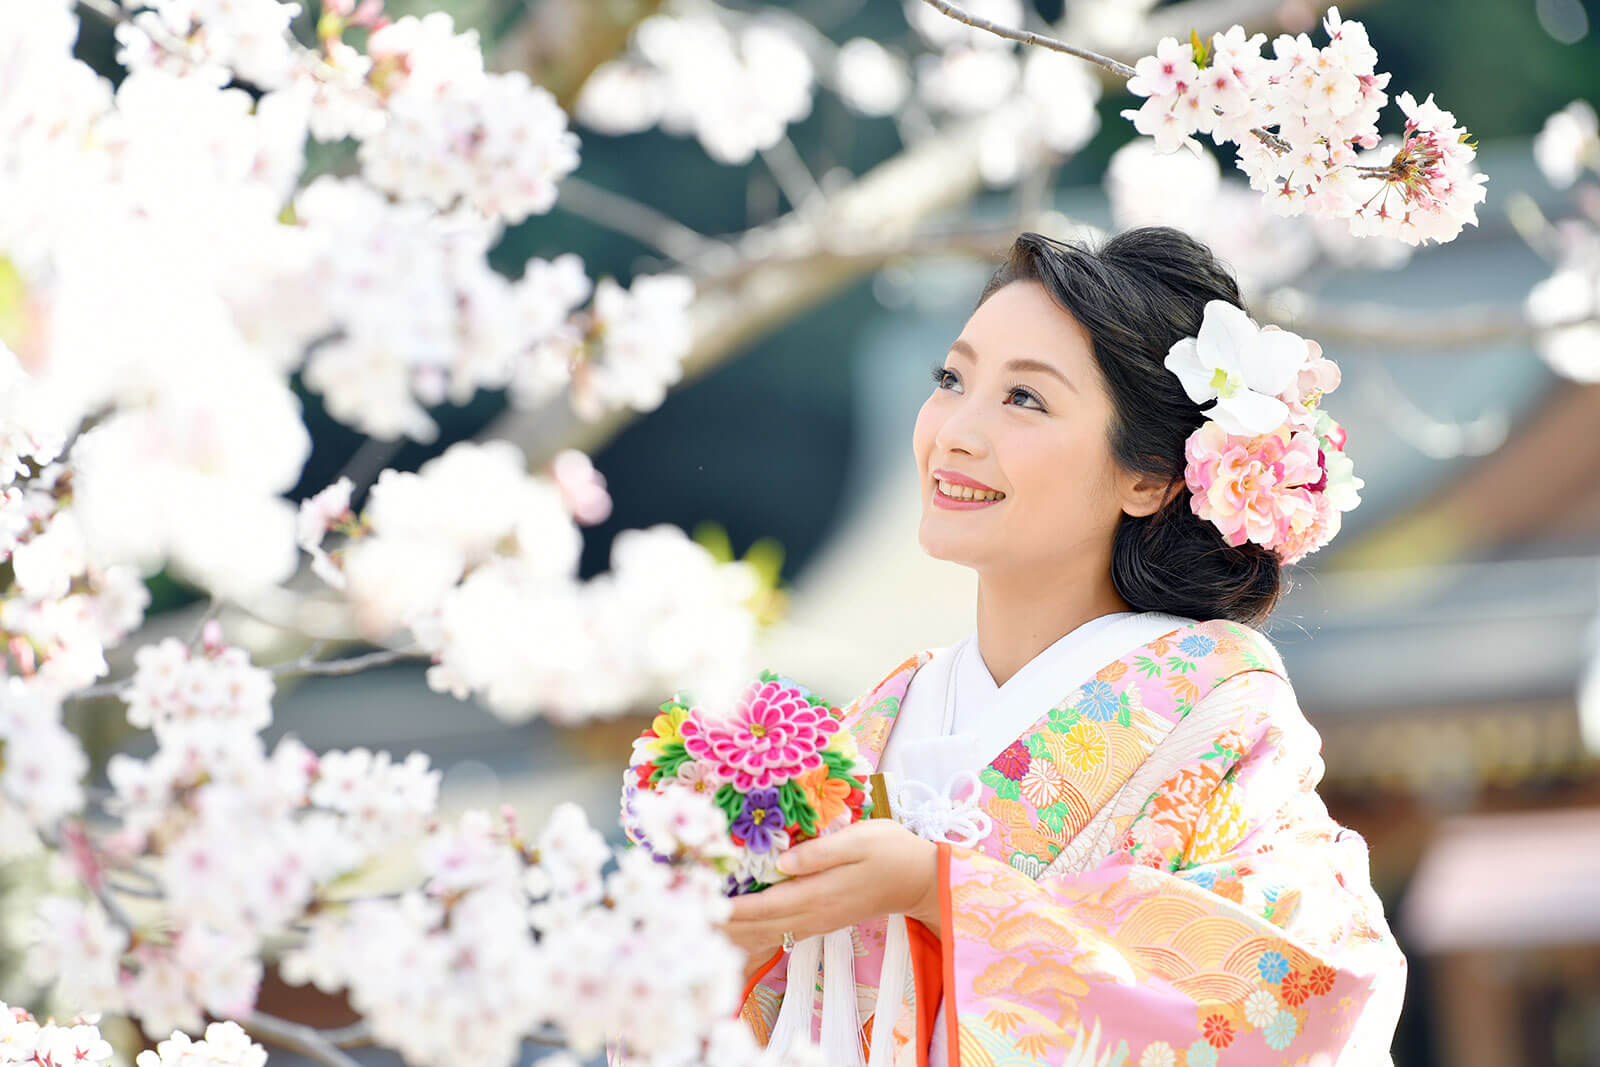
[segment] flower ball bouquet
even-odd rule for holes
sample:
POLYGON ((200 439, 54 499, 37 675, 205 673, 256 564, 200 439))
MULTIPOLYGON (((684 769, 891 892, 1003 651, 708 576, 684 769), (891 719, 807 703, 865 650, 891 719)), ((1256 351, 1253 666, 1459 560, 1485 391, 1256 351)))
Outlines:
POLYGON ((727 877, 730 896, 757 891, 786 878, 775 866, 778 854, 793 845, 870 816, 869 767, 860 761, 853 736, 841 728, 842 712, 786 678, 765 671, 742 691, 730 715, 715 715, 679 696, 662 704, 650 727, 634 742, 622 796, 622 827, 631 841, 665 858, 677 854, 682 846, 694 846, 727 877), (705 849, 706 842, 685 840, 682 830, 694 820, 677 802, 688 802, 692 793, 704 798, 724 817, 732 850, 705 849))

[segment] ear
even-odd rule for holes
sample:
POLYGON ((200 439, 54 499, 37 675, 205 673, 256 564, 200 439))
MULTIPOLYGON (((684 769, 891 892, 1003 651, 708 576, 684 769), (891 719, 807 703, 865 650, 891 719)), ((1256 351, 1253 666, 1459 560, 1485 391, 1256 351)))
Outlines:
POLYGON ((1161 510, 1182 490, 1184 483, 1182 478, 1168 480, 1155 475, 1118 473, 1118 493, 1121 510, 1128 515, 1138 517, 1148 516, 1161 510))

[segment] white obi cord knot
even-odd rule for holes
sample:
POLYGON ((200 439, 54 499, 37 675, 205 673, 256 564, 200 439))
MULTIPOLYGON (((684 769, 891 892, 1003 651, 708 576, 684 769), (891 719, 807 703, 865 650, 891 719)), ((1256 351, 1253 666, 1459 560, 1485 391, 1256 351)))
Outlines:
POLYGON ((979 807, 981 790, 977 776, 972 771, 962 771, 952 777, 942 794, 924 782, 912 779, 897 783, 891 791, 891 808, 896 819, 919 836, 934 842, 946 842, 973 849, 989 835, 993 827, 992 818, 979 807))

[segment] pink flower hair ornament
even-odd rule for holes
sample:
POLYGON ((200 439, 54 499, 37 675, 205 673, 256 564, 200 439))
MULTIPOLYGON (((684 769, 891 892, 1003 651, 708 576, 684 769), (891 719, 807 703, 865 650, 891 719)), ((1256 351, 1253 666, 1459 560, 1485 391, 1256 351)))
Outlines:
POLYGON ((1340 529, 1343 514, 1360 504, 1359 491, 1364 485, 1344 452, 1345 430, 1319 407, 1323 398, 1340 384, 1339 367, 1321 354, 1320 345, 1274 326, 1258 327, 1238 306, 1215 299, 1207 302, 1199 335, 1175 342, 1164 361, 1196 404, 1207 404, 1208 421, 1187 439, 1185 477, 1194 514, 1214 524, 1228 545, 1258 544, 1276 553, 1283 564, 1292 564, 1327 544, 1340 529))

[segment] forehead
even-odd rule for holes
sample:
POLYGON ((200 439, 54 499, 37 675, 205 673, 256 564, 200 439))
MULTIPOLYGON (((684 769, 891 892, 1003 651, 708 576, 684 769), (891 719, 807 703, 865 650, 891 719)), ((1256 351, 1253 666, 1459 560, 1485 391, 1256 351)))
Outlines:
POLYGON ((1088 332, 1068 311, 1056 304, 1042 283, 1032 280, 1012 282, 995 291, 975 310, 960 334, 976 351, 979 363, 997 366, 1008 359, 1022 357, 1038 359, 1051 364, 1076 383, 1086 383, 1098 376, 1088 332))

